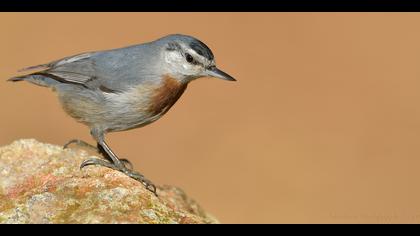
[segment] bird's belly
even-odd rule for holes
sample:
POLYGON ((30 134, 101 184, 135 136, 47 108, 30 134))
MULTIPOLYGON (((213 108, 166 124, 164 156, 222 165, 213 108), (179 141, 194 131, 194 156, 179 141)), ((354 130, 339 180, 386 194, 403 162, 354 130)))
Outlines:
POLYGON ((121 131, 141 127, 151 123, 157 120, 167 112, 179 98, 185 90, 186 86, 169 77, 164 77, 164 78, 161 84, 148 86, 142 85, 137 87, 123 94, 115 95, 107 95, 112 97, 108 97, 107 101, 109 101, 109 111, 110 115, 108 120, 106 129, 111 132, 114 131, 121 131))
POLYGON ((97 90, 87 90, 72 85, 58 87, 59 97, 64 109, 70 116, 92 128, 93 127, 109 132, 126 130, 141 127, 151 123, 157 120, 161 117, 170 109, 183 93, 187 85, 183 84, 165 75, 159 83, 143 84, 132 88, 122 93, 105 92, 97 90))
POLYGON ((148 114, 140 114, 142 113, 135 114, 125 113, 127 114, 119 115, 117 119, 111 119, 105 124, 107 132, 122 131, 128 130, 145 126, 159 119, 163 114, 154 115, 148 114))
POLYGON ((150 101, 148 91, 144 91, 141 93, 135 93, 131 91, 125 94, 113 95, 105 95, 108 96, 106 108, 107 112, 106 117, 106 121, 103 125, 108 132, 117 131, 122 131, 144 126, 153 122, 157 120, 161 116, 155 116, 146 109, 150 106, 150 101))

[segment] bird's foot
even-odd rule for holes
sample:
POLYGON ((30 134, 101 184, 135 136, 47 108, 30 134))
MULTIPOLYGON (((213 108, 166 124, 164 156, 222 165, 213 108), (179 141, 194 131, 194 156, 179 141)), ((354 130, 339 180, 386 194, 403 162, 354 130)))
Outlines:
POLYGON ((157 198, 158 196, 156 190, 157 190, 155 185, 149 180, 146 178, 140 173, 136 171, 130 170, 127 169, 127 170, 123 172, 130 177, 142 183, 146 188, 148 190, 153 193, 157 198))
MULTIPOLYGON (((94 151, 102 154, 99 149, 95 146, 88 143, 82 140, 76 139, 72 139, 63 146, 63 149, 65 149, 69 148, 70 145, 74 144, 78 146, 83 147, 90 149, 94 151)), ((129 160, 125 159, 120 159, 120 160, 127 168, 127 165, 129 170, 133 170, 133 165, 129 160)))
POLYGON ((115 170, 119 171, 136 180, 143 184, 146 188, 148 190, 154 194, 156 196, 158 196, 156 191, 156 187, 151 181, 147 179, 140 173, 128 168, 121 162, 117 164, 112 163, 104 160, 95 158, 91 158, 86 160, 81 164, 80 169, 82 169, 87 166, 93 165, 97 165, 106 167, 115 170))

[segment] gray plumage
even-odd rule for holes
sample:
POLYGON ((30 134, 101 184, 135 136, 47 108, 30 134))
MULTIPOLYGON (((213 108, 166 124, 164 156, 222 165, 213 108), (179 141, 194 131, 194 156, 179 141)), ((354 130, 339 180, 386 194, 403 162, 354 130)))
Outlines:
MULTIPOLYGON (((43 69, 41 75, 48 78, 47 74, 60 78, 64 80, 58 82, 66 82, 70 83, 81 84, 91 89, 96 89, 102 86, 115 91, 122 91, 147 79, 154 79, 170 71, 161 68, 162 50, 166 47, 168 47, 168 43, 177 43, 181 42, 187 44, 200 55, 206 57, 209 61, 214 59, 213 54, 205 44, 198 40, 190 36, 182 35, 170 35, 152 42, 116 49, 94 52, 89 52, 68 57, 45 64, 33 67, 27 69, 43 69)), ((46 84, 56 85, 56 83, 46 79, 46 84)), ((39 72, 32 74, 39 75, 39 72)), ((29 78, 25 78, 31 82, 29 78)))
POLYGON ((193 37, 180 34, 176 35, 170 35, 151 42, 122 48, 78 54, 48 63, 23 69, 22 71, 37 70, 31 74, 11 78, 10 81, 27 81, 41 86, 50 87, 58 93, 58 97, 65 111, 75 119, 89 126, 92 134, 105 156, 112 161, 113 165, 97 161, 85 164, 100 164, 111 168, 115 167, 119 170, 134 178, 141 179, 144 183, 144 178, 132 176, 107 145, 104 140, 105 133, 115 131, 121 131, 143 126, 155 121, 165 114, 178 99, 192 80, 202 77, 215 77, 227 80, 234 80, 231 76, 216 68, 213 53, 204 43, 193 37))

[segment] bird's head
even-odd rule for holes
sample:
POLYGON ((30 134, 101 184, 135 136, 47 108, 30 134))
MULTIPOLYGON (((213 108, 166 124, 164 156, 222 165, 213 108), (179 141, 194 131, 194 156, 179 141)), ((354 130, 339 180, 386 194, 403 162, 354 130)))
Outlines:
POLYGON ((216 67, 215 59, 211 50, 201 41, 191 36, 176 34, 178 35, 169 35, 158 40, 160 45, 161 55, 164 62, 162 66, 166 73, 170 76, 180 80, 186 82, 202 77, 212 77, 230 81, 236 81, 234 78, 216 67))

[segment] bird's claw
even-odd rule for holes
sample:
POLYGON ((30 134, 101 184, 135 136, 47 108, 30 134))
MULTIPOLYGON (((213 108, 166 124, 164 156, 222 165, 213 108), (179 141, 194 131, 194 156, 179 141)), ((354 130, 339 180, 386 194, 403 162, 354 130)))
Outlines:
POLYGON ((96 165, 102 166, 116 170, 118 170, 119 171, 121 169, 116 168, 116 166, 109 162, 101 159, 95 158, 91 158, 82 162, 80 169, 82 169, 87 166, 96 165))
POLYGON ((122 161, 124 165, 127 169, 132 170, 134 169, 133 165, 129 160, 125 159, 120 159, 121 163, 122 161))
POLYGON ((157 193, 157 189, 156 187, 151 181, 144 177, 144 175, 143 175, 138 172, 130 170, 127 170, 123 172, 130 177, 142 183, 146 188, 148 190, 153 193, 156 197, 158 196, 157 193))
POLYGON ((82 162, 80 169, 82 169, 87 166, 93 165, 97 165, 109 168, 115 170, 119 171, 134 179, 138 181, 144 185, 146 189, 153 193, 156 197, 158 197, 157 193, 157 189, 155 185, 149 180, 144 177, 144 175, 140 174, 140 173, 126 167, 121 162, 122 166, 116 165, 107 161, 101 159, 95 158, 91 158, 82 162))

